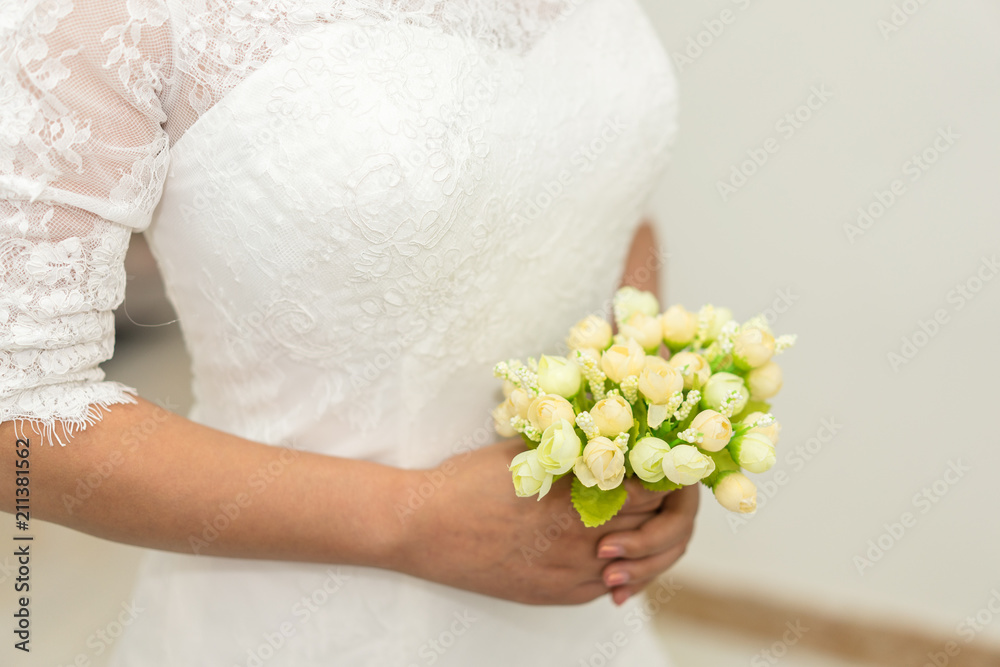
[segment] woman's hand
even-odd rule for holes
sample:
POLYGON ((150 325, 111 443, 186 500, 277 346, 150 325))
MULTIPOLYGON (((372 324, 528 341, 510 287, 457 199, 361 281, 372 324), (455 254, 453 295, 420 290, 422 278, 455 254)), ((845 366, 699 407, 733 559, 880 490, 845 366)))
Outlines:
MULTIPOLYGON (((615 603, 620 605, 631 596, 645 588, 659 575, 671 567, 684 553, 693 533, 694 520, 699 504, 699 486, 695 484, 667 494, 654 509, 655 515, 636 530, 618 532, 607 535, 600 541, 598 555, 615 559, 603 569, 603 580, 612 590, 612 597, 615 603)), ((649 509, 656 499, 643 497, 634 510, 643 511, 649 509)), ((626 482, 644 490, 638 480, 633 478, 626 482)), ((630 501, 633 492, 630 485, 630 501)))
POLYGON ((560 480, 543 499, 516 497, 507 468, 511 459, 525 448, 521 439, 506 441, 449 459, 433 471, 411 471, 409 478, 412 489, 427 484, 430 475, 443 480, 420 508, 399 518, 404 524, 405 543, 392 567, 396 570, 463 589, 529 604, 571 604, 587 602, 613 589, 607 578, 620 570, 629 574, 630 582, 619 582, 617 589, 626 592, 648 580, 678 558, 690 534, 690 521, 674 509, 674 503, 665 504, 666 494, 647 491, 635 480, 628 480, 629 499, 617 517, 598 528, 585 528, 570 503, 570 478, 560 480), (612 547, 620 545, 626 558, 608 563, 612 547), (598 554, 599 543, 605 547, 604 556, 598 554))

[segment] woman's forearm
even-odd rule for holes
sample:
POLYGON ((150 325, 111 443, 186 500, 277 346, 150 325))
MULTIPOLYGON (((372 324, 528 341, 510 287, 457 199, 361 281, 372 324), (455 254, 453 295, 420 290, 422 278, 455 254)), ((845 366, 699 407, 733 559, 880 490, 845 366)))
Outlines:
POLYGON ((653 293, 659 300, 661 296, 659 292, 659 277, 664 255, 659 246, 651 223, 647 220, 639 226, 633 238, 626 261, 621 286, 630 286, 653 293))
MULTIPOLYGON (((17 430, 30 439, 30 509, 32 518, 47 520, 106 539, 163 550, 207 555, 393 567, 407 525, 396 517, 397 496, 407 488, 407 471, 364 461, 338 458, 256 443, 191 421, 140 398, 137 405, 113 405, 101 420, 74 434, 66 446, 44 444, 26 423, 17 430)), ((13 422, 0 423, 0 510, 13 513, 15 504, 14 465, 17 446, 13 422)))

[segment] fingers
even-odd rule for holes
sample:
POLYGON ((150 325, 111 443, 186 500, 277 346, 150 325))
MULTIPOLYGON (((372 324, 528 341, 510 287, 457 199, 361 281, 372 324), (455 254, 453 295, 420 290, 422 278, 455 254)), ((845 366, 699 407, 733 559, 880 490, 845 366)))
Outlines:
POLYGON ((598 556, 604 558, 617 558, 640 559, 670 550, 689 540, 693 529, 693 521, 698 505, 698 486, 691 486, 671 493, 664 499, 662 508, 658 513, 635 530, 611 533, 603 537, 598 544, 598 556))
POLYGON ((638 478, 631 478, 624 481, 627 492, 627 498, 621 510, 624 514, 649 512, 658 509, 669 492, 656 492, 646 489, 642 484, 638 478))
POLYGON ((640 590, 652 580, 672 566, 684 553, 686 549, 686 541, 668 550, 649 557, 635 560, 621 559, 612 562, 605 567, 602 576, 603 582, 610 588, 627 586, 629 591, 640 590))

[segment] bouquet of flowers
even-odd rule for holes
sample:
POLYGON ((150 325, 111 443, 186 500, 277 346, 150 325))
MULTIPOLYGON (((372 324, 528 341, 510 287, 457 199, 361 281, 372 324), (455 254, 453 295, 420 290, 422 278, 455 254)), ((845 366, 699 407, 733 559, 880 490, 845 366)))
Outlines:
POLYGON ((730 511, 746 513, 756 510, 756 486, 741 472, 763 473, 773 465, 780 428, 767 403, 782 387, 782 370, 771 358, 794 344, 795 336, 775 336, 761 315, 739 324, 728 309, 705 305, 695 314, 676 304, 661 313, 655 295, 624 286, 614 295, 613 312, 619 333, 613 336, 610 322, 593 314, 576 323, 567 336, 570 355, 529 358, 526 364, 514 359, 496 364, 494 374, 504 381, 505 400, 492 411, 497 432, 504 437, 522 436, 528 448, 510 463, 516 495, 544 497, 555 480, 572 474, 572 502, 586 526, 599 526, 614 516, 625 502, 624 478, 636 475, 647 489, 665 491, 700 482, 709 487, 720 504, 730 511), (661 344, 671 352, 668 359, 660 355, 661 344))

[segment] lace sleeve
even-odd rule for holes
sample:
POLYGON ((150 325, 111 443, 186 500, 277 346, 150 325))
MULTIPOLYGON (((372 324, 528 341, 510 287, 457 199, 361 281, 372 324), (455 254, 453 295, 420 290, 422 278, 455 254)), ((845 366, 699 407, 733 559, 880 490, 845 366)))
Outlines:
POLYGON ((113 311, 124 299, 125 276, 123 264, 131 233, 146 229, 161 191, 168 161, 168 142, 162 126, 166 119, 160 101, 171 67, 171 42, 167 13, 144 1, 74 3, 70 0, 9 2, 0 15, 0 421, 25 420, 43 433, 45 441, 65 444, 54 426, 60 422, 67 437, 101 418, 101 410, 118 403, 135 403, 136 389, 105 380, 99 364, 112 356, 114 342, 113 311))

